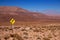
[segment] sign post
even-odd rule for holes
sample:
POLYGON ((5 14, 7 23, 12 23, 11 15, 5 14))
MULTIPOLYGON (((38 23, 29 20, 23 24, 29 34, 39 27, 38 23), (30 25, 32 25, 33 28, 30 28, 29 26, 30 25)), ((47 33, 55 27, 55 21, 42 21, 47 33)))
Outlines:
POLYGON ((13 26, 15 22, 15 20, 13 18, 10 20, 12 32, 13 34, 13 26))

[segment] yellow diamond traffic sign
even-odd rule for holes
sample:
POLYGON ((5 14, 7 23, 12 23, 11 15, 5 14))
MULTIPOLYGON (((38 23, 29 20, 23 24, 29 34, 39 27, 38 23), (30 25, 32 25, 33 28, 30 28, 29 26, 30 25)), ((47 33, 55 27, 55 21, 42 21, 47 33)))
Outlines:
POLYGON ((10 21, 11 24, 13 25, 15 22, 16 21, 12 18, 10 21))

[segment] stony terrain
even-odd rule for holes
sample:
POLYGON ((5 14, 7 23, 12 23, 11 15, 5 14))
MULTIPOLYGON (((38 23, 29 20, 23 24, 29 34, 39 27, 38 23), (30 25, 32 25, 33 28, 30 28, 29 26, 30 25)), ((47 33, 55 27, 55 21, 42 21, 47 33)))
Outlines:
POLYGON ((20 26, 16 26, 10 27, 12 26, 9 27, 5 26, 7 27, 1 26, 0 29, 0 40, 60 40, 60 25, 43 25, 45 26, 36 25, 38 26, 34 25, 22 25, 20 26))

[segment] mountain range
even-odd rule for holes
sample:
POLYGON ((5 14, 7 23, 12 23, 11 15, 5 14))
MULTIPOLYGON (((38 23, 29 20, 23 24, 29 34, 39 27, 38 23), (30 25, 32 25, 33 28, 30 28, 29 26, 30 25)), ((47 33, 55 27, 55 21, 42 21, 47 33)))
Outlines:
POLYGON ((10 18, 14 18, 16 21, 17 22, 58 22, 56 23, 60 22, 60 17, 52 16, 50 16, 40 12, 32 12, 22 8, 17 7, 5 6, 0 6, 0 21, 1 23, 8 22, 12 19, 10 18))

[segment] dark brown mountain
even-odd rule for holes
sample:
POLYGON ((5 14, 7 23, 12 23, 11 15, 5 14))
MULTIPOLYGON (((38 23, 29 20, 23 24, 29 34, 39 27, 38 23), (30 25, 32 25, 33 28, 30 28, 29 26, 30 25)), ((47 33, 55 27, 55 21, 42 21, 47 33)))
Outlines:
POLYGON ((50 21, 54 22, 52 21, 56 22, 60 22, 60 19, 55 17, 51 17, 46 15, 42 13, 35 12, 31 12, 27 10, 21 8, 15 7, 2 6, 0 6, 0 22, 9 22, 11 18, 14 18, 16 21, 17 23, 17 21, 22 22, 45 22, 43 21, 47 22, 45 21, 52 22, 50 21))

